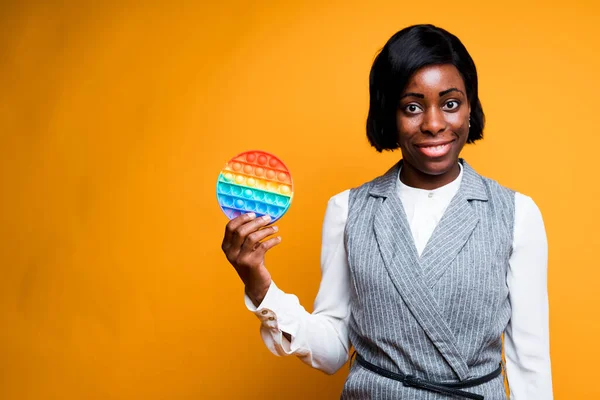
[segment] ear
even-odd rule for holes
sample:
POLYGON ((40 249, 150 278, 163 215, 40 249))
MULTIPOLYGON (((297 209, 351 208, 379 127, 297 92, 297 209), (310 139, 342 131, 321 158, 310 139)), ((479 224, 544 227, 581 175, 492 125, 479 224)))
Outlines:
POLYGON ((470 129, 471 127, 471 106, 469 102, 468 107, 468 125, 470 129))

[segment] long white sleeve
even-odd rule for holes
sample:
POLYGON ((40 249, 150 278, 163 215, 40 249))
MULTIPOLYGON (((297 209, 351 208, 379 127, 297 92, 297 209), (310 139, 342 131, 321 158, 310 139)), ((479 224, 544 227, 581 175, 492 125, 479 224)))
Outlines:
MULTIPOLYGON (((307 312, 294 295, 285 293, 273 283, 259 307, 254 307, 249 297, 245 298, 247 308, 256 314, 261 321, 261 333, 264 343, 271 352, 280 356, 296 355, 306 364, 330 374, 336 372, 348 360, 348 332, 350 280, 344 241, 344 230, 348 212, 348 190, 331 198, 328 204, 323 225, 321 263, 322 279, 312 314, 307 312), (289 333, 292 338, 291 344, 281 333, 289 333)), ((508 380, 513 400, 548 400, 553 399, 549 350, 547 278, 547 245, 545 229, 540 211, 531 198, 516 193, 515 229, 513 247, 507 279, 512 310, 512 316, 506 331, 505 342, 508 380)), ((416 223, 414 229, 428 228, 416 223)))
POLYGON ((547 272, 548 250, 545 228, 540 210, 530 197, 516 193, 515 201, 516 205, 513 247, 507 279, 512 310, 512 317, 506 330, 505 341, 506 367, 512 400, 548 400, 553 398, 552 390, 551 367, 549 351, 549 313, 547 287, 547 272))
POLYGON ((321 259, 321 270, 322 276, 319 291, 315 300, 313 313, 308 313, 295 295, 285 293, 273 282, 261 304, 256 308, 246 295, 245 302, 248 309, 256 314, 261 321, 261 336, 268 349, 273 353, 280 356, 296 355, 305 363, 326 373, 333 374, 347 362, 349 345, 348 331, 350 284, 349 271, 344 243, 344 231, 347 218, 349 191, 345 191, 331 198, 328 203, 323 225, 321 259), (292 339, 291 343, 283 336, 282 332, 289 333, 292 339))

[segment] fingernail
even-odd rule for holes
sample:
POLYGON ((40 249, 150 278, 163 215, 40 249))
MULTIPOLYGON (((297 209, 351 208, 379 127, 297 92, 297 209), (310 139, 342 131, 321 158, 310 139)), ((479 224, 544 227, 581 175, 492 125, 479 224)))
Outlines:
POLYGON ((268 215, 265 215, 261 218, 266 221, 270 221, 271 219, 272 218, 268 215))
POLYGON ((252 213, 249 213, 247 214, 250 219, 254 219, 256 216, 256 214, 251 212, 252 213))
POLYGON ((281 242, 282 240, 283 239, 279 236, 278 238, 277 236, 278 241, 281 242))
POLYGON ((274 232, 277 232, 278 231, 278 227, 277 226, 273 226, 272 228, 274 232))

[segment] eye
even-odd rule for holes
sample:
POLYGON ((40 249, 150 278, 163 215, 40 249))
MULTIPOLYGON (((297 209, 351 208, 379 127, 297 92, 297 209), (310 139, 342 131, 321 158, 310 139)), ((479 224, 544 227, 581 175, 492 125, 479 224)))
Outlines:
POLYGON ((457 109, 460 105, 460 102, 456 100, 448 100, 444 105, 444 109, 449 111, 453 111, 457 109))
POLYGON ((416 104, 410 104, 404 107, 404 111, 408 113, 409 114, 417 114, 421 112, 422 111, 420 107, 416 104))

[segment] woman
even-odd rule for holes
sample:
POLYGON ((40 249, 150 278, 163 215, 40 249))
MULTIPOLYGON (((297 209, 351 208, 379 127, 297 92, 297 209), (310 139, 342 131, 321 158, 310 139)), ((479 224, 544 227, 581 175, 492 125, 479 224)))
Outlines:
POLYGON ((478 96, 478 81, 474 62, 458 38, 444 30, 430 25, 419 25, 403 29, 391 37, 374 62, 370 76, 370 107, 367 123, 367 138, 378 151, 400 149, 403 159, 379 178, 331 197, 325 214, 321 262, 322 279, 312 315, 305 311, 294 295, 286 294, 276 286, 264 264, 265 253, 280 242, 280 237, 267 238, 278 231, 267 219, 244 214, 228 223, 223 243, 223 251, 244 282, 247 306, 260 318, 263 341, 277 355, 296 355, 304 362, 327 373, 335 373, 348 359, 350 344, 357 354, 341 395, 346 399, 433 399, 465 398, 493 400, 506 398, 502 373, 502 336, 505 332, 506 374, 514 400, 552 399, 552 390, 549 353, 547 278, 547 242, 541 213, 532 199, 477 174, 459 155, 464 145, 481 139, 485 118, 478 96))

